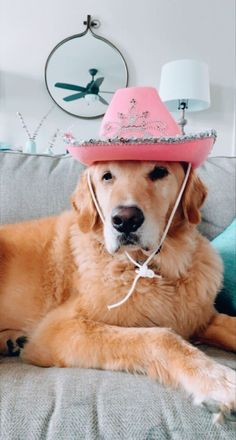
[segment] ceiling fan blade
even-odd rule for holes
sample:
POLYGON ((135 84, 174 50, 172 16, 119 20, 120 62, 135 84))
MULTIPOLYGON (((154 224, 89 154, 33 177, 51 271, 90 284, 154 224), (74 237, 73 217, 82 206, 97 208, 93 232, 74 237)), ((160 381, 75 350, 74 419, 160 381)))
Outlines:
POLYGON ((109 103, 103 98, 98 94, 98 95, 100 102, 101 102, 106 105, 109 105, 109 103))
POLYGON ((95 84, 97 87, 101 87, 100 86, 102 83, 104 79, 104 77, 99 77, 101 78, 97 78, 94 82, 94 86, 95 84))
POLYGON ((65 83, 56 82, 54 86, 59 88, 71 90, 83 92, 87 89, 86 88, 81 86, 65 83))
POLYGON ((85 96, 87 94, 84 92, 80 92, 82 93, 79 93, 67 96, 68 97, 63 98, 64 101, 69 102, 74 100, 79 99, 85 96))

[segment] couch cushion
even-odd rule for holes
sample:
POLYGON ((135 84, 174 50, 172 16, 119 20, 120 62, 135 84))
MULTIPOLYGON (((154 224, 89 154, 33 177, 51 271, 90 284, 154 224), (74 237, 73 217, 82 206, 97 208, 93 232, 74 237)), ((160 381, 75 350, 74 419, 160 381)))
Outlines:
POLYGON ((208 188, 208 196, 206 201, 202 210, 202 221, 199 227, 200 232, 208 238, 213 239, 223 231, 233 220, 236 214, 235 193, 236 171, 236 157, 217 157, 215 158, 209 158, 198 170, 199 175, 208 188))
POLYGON ((236 316, 236 273, 235 269, 236 255, 236 219, 231 223, 224 231, 211 242, 212 246, 217 250, 223 261, 224 267, 224 274, 223 287, 216 299, 215 306, 218 311, 222 313, 228 314, 232 316, 236 316))
MULTIPOLYGON (((235 440, 235 431, 229 423, 222 425, 212 425, 212 416, 203 408, 194 406, 182 391, 169 389, 145 377, 132 375, 127 373, 73 368, 42 368, 24 364, 15 359, 4 359, 0 365, 0 439, 5 440, 20 440, 27 439, 40 440, 44 439, 51 440, 79 439, 98 440, 186 440, 194 439, 203 440, 235 440)), ((207 348, 207 353, 223 363, 235 368, 235 355, 211 348, 207 348)))
MULTIPOLYGON (((0 223, 10 223, 56 214, 69 207, 69 198, 75 187, 80 174, 84 167, 70 156, 51 156, 6 152, 0 152, 0 223)), ((200 230, 207 238, 212 239, 225 229, 232 221, 235 216, 235 176, 236 158, 219 158, 209 158, 198 171, 200 176, 209 188, 209 195, 202 211, 203 215, 200 230)))
POLYGON ((13 223, 25 220, 58 214, 62 211, 69 208, 70 204, 70 196, 74 190, 80 174, 84 167, 78 162, 68 156, 58 156, 34 155, 19 153, 6 153, 0 152, 0 223, 13 223))

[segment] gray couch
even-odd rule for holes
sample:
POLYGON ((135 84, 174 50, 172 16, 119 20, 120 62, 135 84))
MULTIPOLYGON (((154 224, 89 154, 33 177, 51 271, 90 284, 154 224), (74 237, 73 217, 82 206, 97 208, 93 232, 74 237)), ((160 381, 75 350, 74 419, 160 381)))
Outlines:
MULTIPOLYGON (((211 415, 203 408, 193 406, 190 399, 186 397, 183 391, 169 389, 142 376, 135 376, 126 373, 94 370, 51 368, 46 369, 24 364, 18 358, 1 358, 0 363, 0 440, 77 440, 81 439, 120 440, 235 440, 236 433, 232 425, 212 425, 211 415)), ((69 157, 58 157, 36 156, 10 153, 0 153, 0 223, 11 223, 58 213, 69 206, 69 196, 72 192, 83 167, 69 157)), ((209 188, 210 194, 203 210, 203 220, 200 226, 201 232, 211 239, 221 232, 232 220, 235 215, 235 159, 215 158, 207 161, 198 172, 209 188)), ((220 362, 236 369, 236 355, 207 347, 200 348, 220 362)))

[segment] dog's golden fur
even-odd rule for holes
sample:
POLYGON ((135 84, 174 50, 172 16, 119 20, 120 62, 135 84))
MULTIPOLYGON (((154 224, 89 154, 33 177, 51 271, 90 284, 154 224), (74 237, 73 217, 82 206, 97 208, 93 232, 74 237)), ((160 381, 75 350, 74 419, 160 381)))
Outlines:
MULTIPOLYGON (((161 251, 153 260, 150 266, 154 271, 161 273, 162 279, 139 279, 134 293, 124 305, 109 311, 107 305, 118 301, 126 295, 134 279, 135 273, 133 264, 128 261, 121 246, 112 256, 104 246, 103 227, 89 193, 85 171, 72 198, 73 210, 63 213, 59 216, 12 225, 5 225, 0 228, 0 351, 6 352, 6 341, 24 334, 29 339, 22 352, 22 360, 43 366, 73 366, 144 372, 166 384, 181 385, 199 402, 211 400, 218 402, 220 410, 226 413, 235 407, 235 377, 231 370, 217 364, 186 340, 195 339, 230 350, 236 350, 236 323, 234 318, 219 314, 214 310, 214 301, 222 280, 222 263, 207 240, 200 235, 195 226, 200 220, 200 208, 206 196, 206 188, 192 170, 181 202, 161 251)), ((126 163, 111 164, 119 178, 108 187, 104 188, 100 177, 108 165, 100 164, 90 168, 94 187, 105 216, 109 216, 113 207, 122 202, 126 193, 151 218, 155 220, 161 233, 170 214, 184 176, 183 166, 177 163, 166 163, 170 173, 168 178, 155 183, 149 181, 146 176, 153 163, 126 163)), ((145 251, 134 247, 128 251, 137 260, 145 260, 145 251)))

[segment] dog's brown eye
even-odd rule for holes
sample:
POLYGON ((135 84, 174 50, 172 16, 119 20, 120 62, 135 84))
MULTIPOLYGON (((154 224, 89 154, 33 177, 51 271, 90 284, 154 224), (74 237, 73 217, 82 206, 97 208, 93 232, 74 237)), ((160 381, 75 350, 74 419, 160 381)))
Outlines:
POLYGON ((166 167, 157 166, 149 173, 148 177, 153 181, 164 178, 164 177, 168 175, 169 173, 166 167))
POLYGON ((112 179, 113 177, 111 173, 112 172, 108 172, 104 173, 104 174, 102 178, 102 180, 103 180, 107 181, 112 179))

